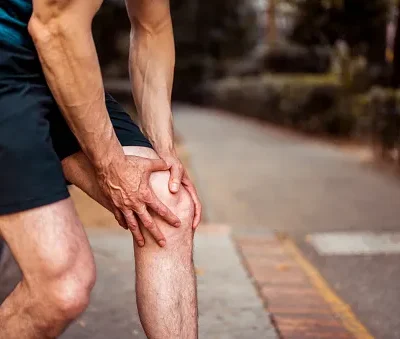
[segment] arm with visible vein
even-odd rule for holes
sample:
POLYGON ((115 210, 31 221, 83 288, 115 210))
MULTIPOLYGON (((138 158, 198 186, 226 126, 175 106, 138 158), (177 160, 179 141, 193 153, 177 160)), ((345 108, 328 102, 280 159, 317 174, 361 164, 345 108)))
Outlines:
POLYGON ((126 0, 128 12, 132 24, 130 55, 130 73, 132 85, 132 90, 142 127, 146 135, 159 155, 174 153, 173 125, 172 121, 171 98, 175 60, 175 53, 173 31, 170 11, 169 0, 126 0))
POLYGON ((38 53, 47 82, 55 99, 72 131, 76 137, 83 151, 95 167, 100 168, 108 166, 112 159, 124 156, 122 148, 116 136, 105 106, 104 91, 100 68, 92 35, 91 24, 94 16, 103 0, 33 0, 33 12, 28 27, 38 53))
POLYGON ((137 216, 161 246, 165 246, 165 238, 154 221, 148 210, 152 209, 171 225, 179 225, 180 221, 155 195, 150 186, 149 181, 151 172, 166 170, 170 167, 162 160, 152 160, 139 157, 126 157, 112 125, 105 104, 102 77, 90 25, 103 0, 33 0, 33 12, 28 28, 36 47, 48 85, 69 126, 95 170, 97 181, 107 200, 111 202, 114 214, 121 226, 130 228, 138 244, 143 246, 144 239, 138 228, 137 216))

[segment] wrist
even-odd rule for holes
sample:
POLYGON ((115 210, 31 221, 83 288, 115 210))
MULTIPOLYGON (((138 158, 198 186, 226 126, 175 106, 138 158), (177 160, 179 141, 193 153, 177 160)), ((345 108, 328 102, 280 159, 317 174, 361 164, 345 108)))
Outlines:
POLYGON ((125 160, 125 155, 122 146, 117 138, 114 133, 113 136, 109 142, 104 142, 100 147, 99 151, 93 152, 92 157, 88 156, 90 161, 94 167, 95 171, 98 173, 103 173, 108 171, 112 167, 111 165, 125 160))
POLYGON ((173 136, 172 132, 162 136, 160 134, 154 133, 146 133, 145 131, 145 134, 149 140, 153 147, 156 152, 160 157, 165 156, 176 154, 173 136))
POLYGON ((163 146, 157 147, 158 146, 153 146, 156 152, 160 157, 161 158, 173 156, 176 156, 177 153, 176 152, 174 145, 167 147, 164 144, 163 146))
POLYGON ((172 113, 164 113, 169 119, 159 119, 156 124, 154 121, 156 119, 149 119, 148 115, 142 114, 142 130, 144 134, 148 139, 152 145, 154 149, 159 156, 166 155, 175 154, 174 135, 172 120, 172 113))

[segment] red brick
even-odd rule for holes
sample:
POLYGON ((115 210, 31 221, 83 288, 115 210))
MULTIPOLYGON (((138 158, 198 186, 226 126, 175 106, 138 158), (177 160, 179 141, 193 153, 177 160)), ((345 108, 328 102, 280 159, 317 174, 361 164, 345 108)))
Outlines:
POLYGON ((290 255, 286 253, 282 245, 277 239, 254 237, 241 237, 236 239, 246 267, 253 278, 255 283, 266 306, 271 313, 283 339, 348 339, 354 337, 344 328, 342 323, 335 317, 329 305, 310 282, 307 276, 290 255))

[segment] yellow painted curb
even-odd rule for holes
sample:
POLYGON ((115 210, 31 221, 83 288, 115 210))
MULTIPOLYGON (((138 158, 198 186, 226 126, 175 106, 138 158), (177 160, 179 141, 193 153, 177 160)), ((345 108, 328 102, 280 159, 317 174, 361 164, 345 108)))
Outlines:
POLYGON ((287 236, 282 234, 278 234, 278 237, 287 252, 291 254, 294 259, 308 277, 310 281, 329 305, 336 316, 338 316, 345 328, 357 339, 374 339, 374 338, 358 319, 351 309, 349 305, 344 302, 330 287, 327 281, 323 278, 319 272, 304 256, 293 240, 292 240, 287 236))

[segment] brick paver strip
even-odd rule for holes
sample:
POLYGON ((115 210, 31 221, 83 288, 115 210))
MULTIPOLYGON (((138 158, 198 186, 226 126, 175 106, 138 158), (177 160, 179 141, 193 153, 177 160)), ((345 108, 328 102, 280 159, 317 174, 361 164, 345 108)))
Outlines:
POLYGON ((343 325, 333 312, 330 306, 312 284, 305 273, 292 257, 287 253, 279 240, 274 235, 259 237, 237 237, 236 240, 244 262, 264 302, 265 306, 270 313, 281 337, 285 339, 306 339, 310 338, 327 339, 349 339, 354 337, 343 325))

